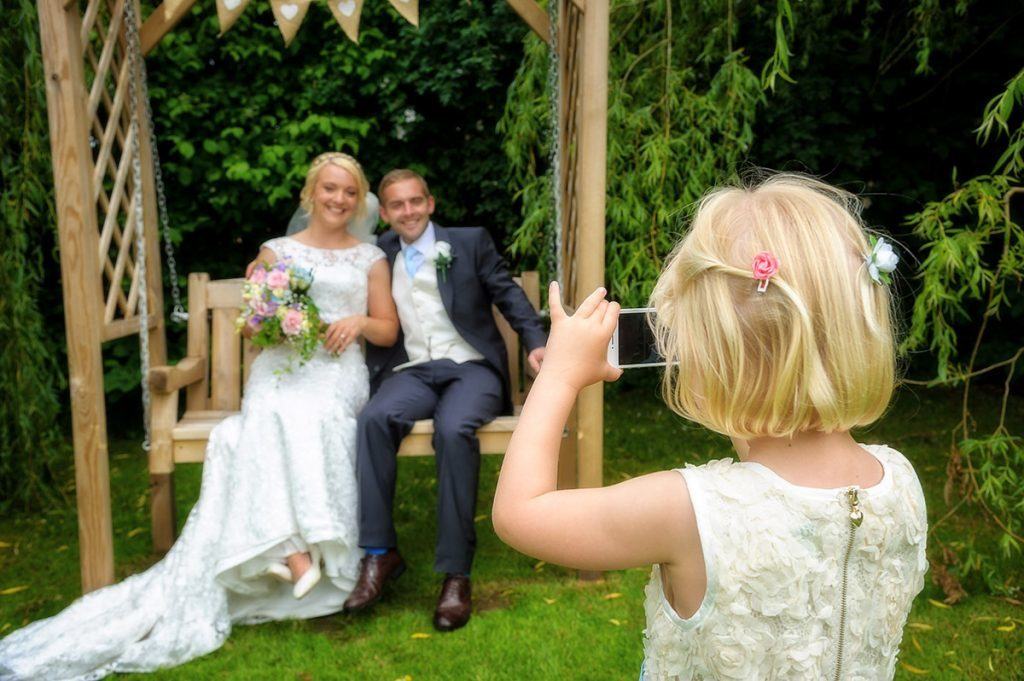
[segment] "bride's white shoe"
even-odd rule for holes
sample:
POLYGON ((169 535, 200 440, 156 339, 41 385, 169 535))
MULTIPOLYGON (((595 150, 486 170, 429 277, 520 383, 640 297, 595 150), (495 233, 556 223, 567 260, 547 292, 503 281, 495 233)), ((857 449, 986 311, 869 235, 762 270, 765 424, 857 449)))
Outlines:
POLYGON ((316 585, 320 580, 322 575, 320 567, 321 557, 321 553, 319 549, 316 545, 310 545, 310 553, 311 565, 307 570, 295 583, 293 590, 293 595, 295 599, 300 599, 306 596, 316 585))
POLYGON ((271 562, 261 571, 260 576, 270 576, 275 578, 280 581, 290 583, 294 580, 290 569, 282 563, 271 562))

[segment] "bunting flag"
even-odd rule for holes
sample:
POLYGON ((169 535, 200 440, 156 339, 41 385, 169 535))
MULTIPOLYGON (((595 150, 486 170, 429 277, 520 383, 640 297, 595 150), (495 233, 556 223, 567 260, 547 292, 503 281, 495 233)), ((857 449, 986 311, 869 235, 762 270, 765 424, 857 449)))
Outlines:
POLYGON ((358 44, 359 24, 363 0, 327 0, 331 11, 349 39, 358 44))
POLYGON ((309 8, 310 0, 271 0, 272 9, 279 28, 284 38, 286 46, 293 40, 309 8))
POLYGON ((418 0, 389 0, 393 7, 409 22, 418 27, 418 0))
POLYGON ((230 29, 240 16, 250 1, 251 0, 216 0, 216 6, 218 15, 220 30, 220 35, 222 35, 230 29))
MULTIPOLYGON (((313 0, 270 0, 273 13, 286 45, 290 44, 296 35, 313 0)), ((358 44, 360 17, 365 0, 327 0, 328 5, 335 18, 349 39, 358 44)), ((251 0, 214 0, 217 8, 221 36, 227 32, 236 22, 251 0)), ((395 8, 402 17, 418 28, 419 17, 418 0, 389 0, 390 4, 395 8)), ((165 0, 162 5, 165 10, 187 0, 165 0)))

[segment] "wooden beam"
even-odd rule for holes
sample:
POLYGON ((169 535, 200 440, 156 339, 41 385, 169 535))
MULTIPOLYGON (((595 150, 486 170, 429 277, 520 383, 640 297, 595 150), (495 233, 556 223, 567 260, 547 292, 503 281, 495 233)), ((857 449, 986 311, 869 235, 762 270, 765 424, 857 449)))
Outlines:
POLYGON ((546 42, 550 39, 550 20, 546 10, 539 6, 535 0, 506 0, 509 5, 524 21, 536 35, 546 42))
MULTIPOLYGON (((101 341, 105 342, 131 335, 137 335, 140 327, 140 318, 136 316, 126 318, 118 319, 103 325, 101 332, 101 341)), ((149 329, 157 329, 158 320, 154 315, 150 315, 149 322, 149 329)))
POLYGON ((101 313, 102 289, 98 249, 98 226, 91 184, 92 155, 89 140, 80 16, 76 7, 65 11, 63 0, 38 0, 56 204, 68 357, 78 516, 82 588, 85 593, 114 582, 114 571, 108 459, 101 347, 101 313))
POLYGON ((210 280, 208 273, 190 273, 188 279, 188 307, 189 313, 187 339, 187 355, 206 358, 207 369, 202 379, 188 386, 186 393, 186 410, 204 410, 208 408, 209 378, 208 358, 210 357, 209 327, 207 297, 207 288, 210 280))
POLYGON ((171 366, 158 366, 150 369, 149 377, 150 385, 154 391, 163 393, 175 391, 203 379, 206 374, 206 359, 201 357, 185 357, 178 364, 171 366))
MULTIPOLYGON (((577 177, 577 222, 579 233, 577 251, 577 284, 574 303, 578 306, 596 287, 604 285, 605 269, 605 198, 606 192, 609 0, 587 0, 587 12, 583 15, 579 65, 580 75, 577 109, 579 119, 577 177)), ((578 479, 580 487, 599 487, 603 485, 603 385, 599 383, 583 390, 577 403, 578 427, 578 479)))
POLYGON ((166 552, 171 548, 176 536, 176 515, 173 472, 174 468, 174 453, 171 432, 176 424, 179 398, 180 393, 176 391, 163 393, 157 392, 152 395, 152 440, 149 454, 151 525, 152 538, 154 550, 158 552, 166 552))
POLYGON ((140 35, 141 48, 143 55, 148 55, 167 33, 171 31, 190 10, 197 0, 166 0, 153 11, 143 24, 140 35))

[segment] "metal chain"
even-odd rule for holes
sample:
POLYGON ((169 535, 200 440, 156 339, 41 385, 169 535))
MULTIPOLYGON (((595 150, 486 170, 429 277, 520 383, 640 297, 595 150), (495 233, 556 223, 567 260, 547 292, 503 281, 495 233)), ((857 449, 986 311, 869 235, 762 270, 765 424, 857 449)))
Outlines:
MULTIPOLYGON (((179 285, 175 255, 171 238, 165 188, 159 155, 150 99, 148 93, 148 79, 145 61, 142 57, 137 36, 137 26, 130 29, 136 33, 134 48, 130 42, 129 47, 135 51, 135 61, 141 90, 140 94, 145 110, 148 127, 159 218, 163 240, 163 246, 171 288, 172 302, 171 321, 178 324, 183 323, 188 320, 188 314, 183 305, 179 285)), ((125 0, 127 5, 132 0, 125 0)))
POLYGON ((550 101, 549 120, 551 139, 550 161, 553 203, 554 267, 555 277, 561 287, 565 287, 563 256, 564 241, 563 224, 562 163, 563 136, 562 123, 562 96, 563 86, 558 41, 559 31, 558 26, 561 0, 548 0, 549 26, 549 68, 546 85, 550 101))
POLYGON ((135 273, 139 288, 137 315, 139 320, 140 364, 144 428, 143 450, 149 451, 151 440, 151 400, 148 376, 149 372, 149 334, 148 285, 146 277, 146 251, 143 209, 142 174, 140 141, 138 76, 141 57, 138 29, 135 15, 134 0, 124 0, 124 18, 130 66, 129 81, 129 92, 131 107, 131 133, 128 137, 133 140, 132 155, 134 216, 127 216, 126 220, 135 219, 135 273))

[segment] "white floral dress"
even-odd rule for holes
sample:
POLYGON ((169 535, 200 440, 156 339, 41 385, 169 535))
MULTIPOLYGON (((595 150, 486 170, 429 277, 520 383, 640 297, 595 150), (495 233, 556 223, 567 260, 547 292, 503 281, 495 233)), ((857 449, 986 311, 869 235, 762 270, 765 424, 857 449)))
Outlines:
MULTIPOLYGON (((338 357, 321 348, 301 367, 287 347, 266 349, 253 362, 240 414, 222 421, 211 434, 205 458, 201 491, 180 536, 165 558, 148 570, 109 587, 85 595, 56 616, 35 622, 0 641, 0 679, 98 679, 114 672, 148 671, 177 665, 221 647, 233 624, 320 616, 339 611, 355 583, 362 551, 358 546, 358 498, 355 471, 356 417, 368 398, 368 371, 358 344, 352 344, 338 357), (289 585, 265 575, 267 561, 282 561, 287 554, 306 549, 314 543, 324 555, 323 578, 305 598, 296 601, 289 585)), ((291 258, 297 266, 314 269, 310 294, 327 323, 367 311, 369 268, 385 254, 370 243, 339 250, 315 249, 286 236, 265 243, 279 258, 291 258)))
POLYGON ((654 567, 646 592, 645 660, 641 679, 678 681, 724 679, 842 679, 850 681, 874 681, 893 677, 902 632, 914 598, 922 589, 927 565, 925 550, 927 523, 923 492, 911 464, 898 452, 884 445, 863 446, 881 462, 885 474, 877 485, 856 491, 863 522, 853 527, 848 489, 816 489, 793 485, 760 464, 725 459, 679 470, 687 485, 696 516, 705 562, 708 589, 698 611, 688 618, 679 617, 665 598, 659 566, 654 567))

